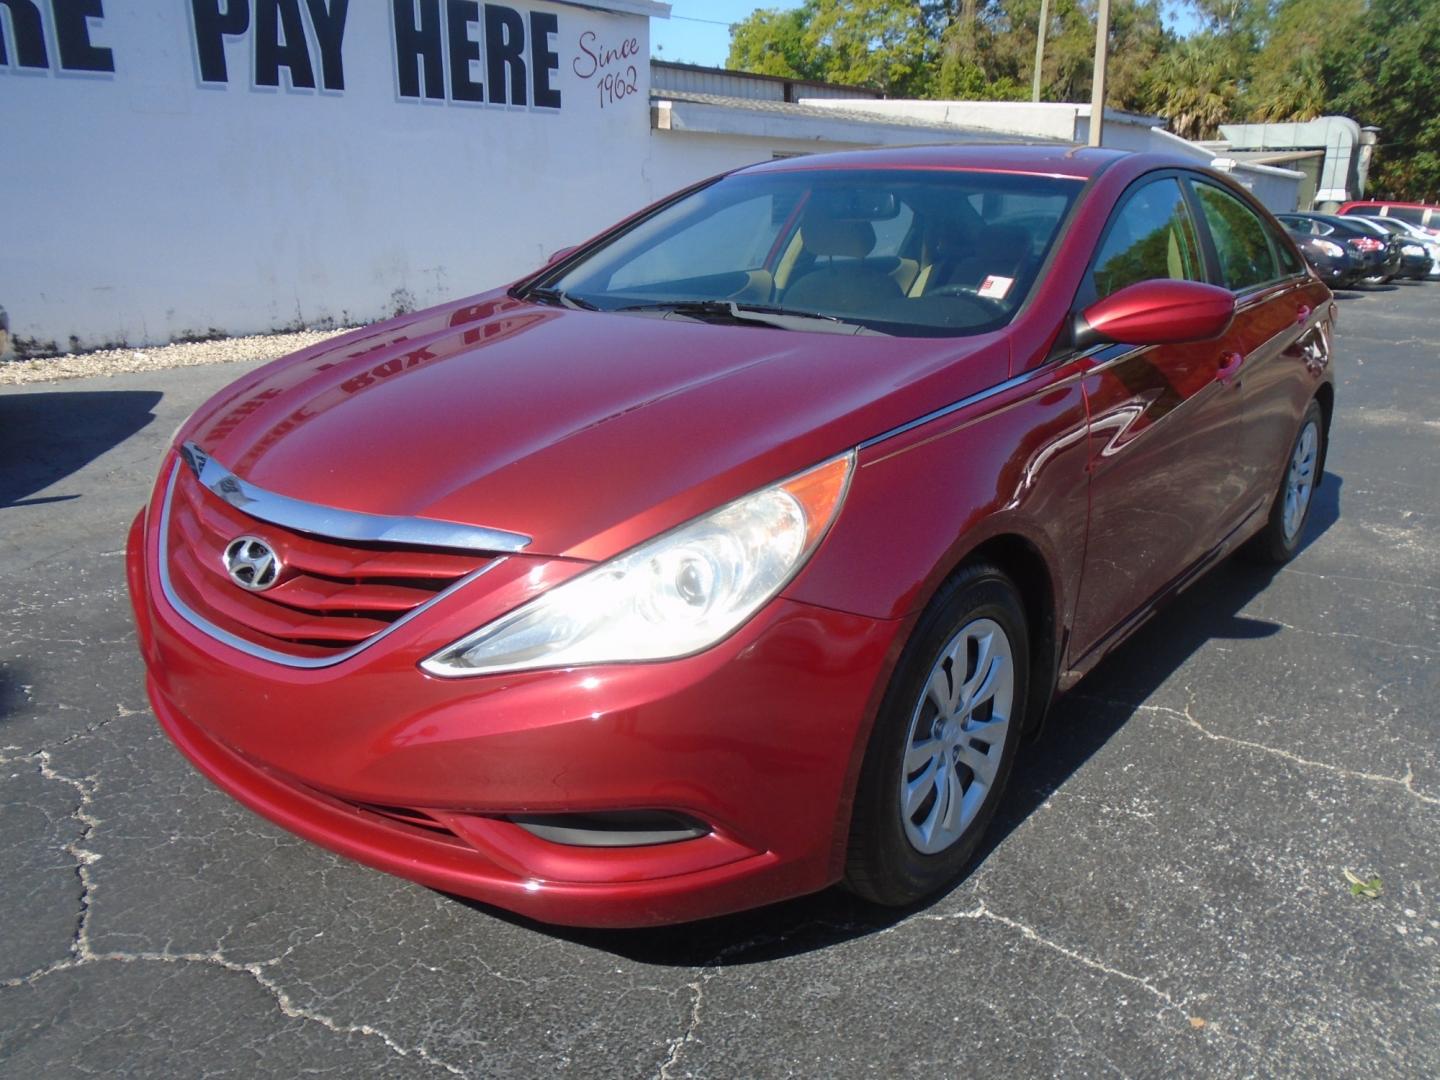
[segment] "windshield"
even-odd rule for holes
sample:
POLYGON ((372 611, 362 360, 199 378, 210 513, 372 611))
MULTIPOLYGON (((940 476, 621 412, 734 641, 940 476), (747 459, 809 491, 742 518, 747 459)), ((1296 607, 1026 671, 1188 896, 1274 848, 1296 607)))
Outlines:
MULTIPOLYGON (((700 317, 722 306, 733 315, 751 311, 823 317, 830 322, 899 335, 922 336, 975 334, 1006 325, 1023 302, 1082 184, 1075 179, 961 171, 796 169, 728 176, 657 211, 575 263, 536 279, 529 288, 537 298, 604 310, 700 317)), ((784 325, 810 328, 793 319, 784 325)))

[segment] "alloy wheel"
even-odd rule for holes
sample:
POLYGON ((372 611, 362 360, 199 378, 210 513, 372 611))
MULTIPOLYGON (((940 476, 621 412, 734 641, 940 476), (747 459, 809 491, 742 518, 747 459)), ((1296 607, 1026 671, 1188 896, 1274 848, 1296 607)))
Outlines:
POLYGON ((994 785, 1001 763, 1014 701, 1015 682, 1012 646, 1003 628, 992 619, 981 618, 964 625, 940 652, 913 711, 906 740, 899 794, 899 811, 907 840, 922 854, 936 854, 954 845, 966 832, 994 785))
POLYGON ((1288 469, 1284 498, 1283 525, 1286 541, 1293 539, 1303 523, 1313 491, 1314 476, 1319 440, 1317 424, 1312 420, 1305 425, 1296 441, 1288 469))

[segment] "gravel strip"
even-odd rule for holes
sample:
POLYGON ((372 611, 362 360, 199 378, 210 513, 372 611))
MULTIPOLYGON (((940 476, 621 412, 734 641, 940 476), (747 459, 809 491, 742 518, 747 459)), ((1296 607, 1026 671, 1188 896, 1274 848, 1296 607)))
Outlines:
POLYGON ((30 359, 19 359, 0 363, 0 385, 14 385, 93 376, 166 369, 179 367, 274 359, 353 329, 347 328, 306 331, 216 339, 140 349, 123 348, 30 359))

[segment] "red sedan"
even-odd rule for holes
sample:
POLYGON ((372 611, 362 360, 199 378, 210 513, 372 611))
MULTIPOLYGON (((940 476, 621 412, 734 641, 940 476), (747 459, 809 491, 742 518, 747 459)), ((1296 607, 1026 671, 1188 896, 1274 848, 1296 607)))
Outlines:
POLYGON ((169 737, 217 784, 260 814, 330 849, 419 882, 561 924, 627 926, 688 920, 758 905, 840 883, 877 902, 904 905, 948 887, 961 875, 998 803, 1024 732, 1160 603, 1237 548, 1277 562, 1296 553, 1322 467, 1333 404, 1332 299, 1272 217, 1226 177, 1162 157, 1043 147, 937 147, 813 156, 754 166, 693 187, 640 213, 516 285, 338 337, 254 371, 212 399, 183 426, 129 538, 129 575, 153 706, 169 737))

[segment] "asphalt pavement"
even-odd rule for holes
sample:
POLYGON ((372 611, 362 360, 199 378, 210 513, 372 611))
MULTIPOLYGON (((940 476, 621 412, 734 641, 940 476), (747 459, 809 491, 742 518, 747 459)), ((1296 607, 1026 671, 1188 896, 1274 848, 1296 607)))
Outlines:
POLYGON ((1043 740, 1026 752, 986 850, 960 886, 918 912, 880 914, 837 891, 706 924, 655 931, 579 932, 534 925, 350 863, 268 825, 210 786, 163 738, 145 700, 123 576, 124 531, 147 493, 166 437, 207 395, 254 366, 238 364, 0 388, 0 1076, 691 1077, 1181 1076, 1412 1077, 1440 1075, 1440 450, 1440 285, 1407 284, 1342 296, 1337 348, 1339 391, 1331 457, 1302 554, 1278 574, 1227 562, 1159 616, 1060 705, 1043 740), (1378 884, 1378 897, 1355 894, 1345 872, 1378 884))

